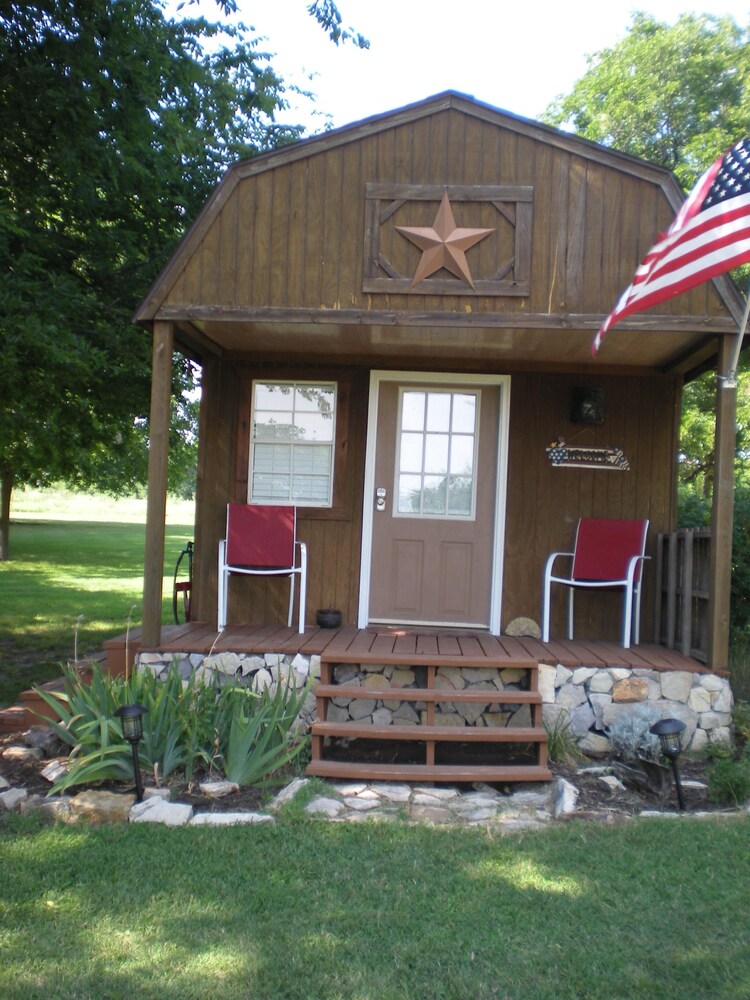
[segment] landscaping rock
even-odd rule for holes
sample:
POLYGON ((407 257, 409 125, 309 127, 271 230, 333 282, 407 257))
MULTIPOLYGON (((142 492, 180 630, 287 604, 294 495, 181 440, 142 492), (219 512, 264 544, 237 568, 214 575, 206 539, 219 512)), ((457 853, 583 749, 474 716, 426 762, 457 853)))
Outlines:
POLYGON ((10 788, 10 784, 4 776, 0 775, 0 791, 10 788))
POLYGON ((265 813, 245 812, 208 812, 194 814, 189 821, 189 826, 213 826, 254 825, 265 824, 275 825, 274 817, 265 813))
POLYGON ((3 758, 15 763, 28 764, 32 764, 42 760, 44 755, 41 749, 34 747, 11 745, 4 750, 2 754, 3 758))
POLYGON ((67 759, 57 759, 51 761, 41 772, 42 777, 51 783, 55 782, 60 778, 67 774, 69 769, 67 759))
POLYGON ((24 734, 23 739, 27 747, 36 748, 42 751, 43 756, 50 756, 57 751, 60 746, 60 739, 51 727, 44 725, 32 725, 24 734))
POLYGON ((305 778, 296 778, 277 794, 268 808, 272 812, 277 812, 280 808, 293 800, 299 792, 309 784, 309 779, 305 778))
POLYGON ((0 803, 5 810, 10 811, 15 811, 19 809, 22 802, 26 799, 28 794, 26 790, 22 788, 11 788, 0 793, 0 803))
POLYGON ((538 640, 541 639, 541 628, 532 618, 520 616, 510 621, 504 630, 505 634, 514 637, 530 637, 538 640))
POLYGON ((346 808, 343 802, 336 799, 324 797, 319 797, 309 802, 305 809, 310 816, 321 815, 326 816, 330 818, 339 816, 346 808))
POLYGON ((159 798, 152 798, 133 805, 129 812, 129 820, 134 823, 157 823, 172 827, 184 826, 193 818, 194 812, 193 807, 187 804, 167 802, 159 798))
POLYGON ((691 688, 692 688, 694 675, 692 673, 684 671, 669 671, 661 674, 661 685, 662 697, 668 700, 678 702, 687 703, 691 688))
POLYGON ((634 676, 615 681, 613 688, 613 702, 618 703, 623 703, 642 702, 648 700, 649 688, 648 680, 634 676))
POLYGON ((70 808, 72 819, 84 819, 92 823, 120 823, 128 821, 130 810, 135 800, 134 795, 124 794, 99 790, 85 790, 70 799, 70 808))
POLYGON ((212 798, 221 798, 239 792, 239 786, 237 783, 228 781, 211 781, 199 784, 199 790, 204 794, 212 798))

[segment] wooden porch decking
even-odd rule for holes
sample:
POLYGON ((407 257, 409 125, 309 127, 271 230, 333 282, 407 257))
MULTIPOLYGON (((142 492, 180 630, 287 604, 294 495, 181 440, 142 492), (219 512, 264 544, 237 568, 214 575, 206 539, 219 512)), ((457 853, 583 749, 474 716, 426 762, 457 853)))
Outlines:
MULTIPOLYGON (((132 630, 129 637, 130 648, 171 653, 202 653, 228 651, 249 654, 280 653, 356 657, 361 662, 386 662, 411 657, 486 659, 492 661, 530 659, 540 663, 575 668, 580 666, 641 668, 668 671, 712 672, 709 666, 676 651, 654 644, 642 644, 627 650, 615 642, 555 640, 545 644, 535 639, 494 636, 482 631, 381 626, 362 629, 351 626, 334 629, 309 628, 302 634, 287 626, 259 625, 230 626, 219 637, 213 626, 198 622, 181 625, 162 626, 160 644, 152 647, 140 647, 140 630, 132 630)), ((105 649, 123 648, 125 636, 105 642, 105 649)))

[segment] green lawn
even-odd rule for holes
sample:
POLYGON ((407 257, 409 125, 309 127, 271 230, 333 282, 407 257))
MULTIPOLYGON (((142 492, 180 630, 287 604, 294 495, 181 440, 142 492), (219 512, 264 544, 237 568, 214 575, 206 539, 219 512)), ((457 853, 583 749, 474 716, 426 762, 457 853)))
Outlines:
POLYGON ((7 1000, 110 998, 287 1000, 457 1000, 495 998, 510 1000, 650 1000, 750 997, 750 925, 747 920, 747 887, 750 882, 750 824, 746 821, 643 821, 608 827, 576 821, 525 835, 498 836, 483 830, 291 821, 274 828, 172 829, 147 825, 106 827, 36 827, 17 818, 0 831, 0 866, 7 874, 0 903, 0 994, 7 1000))
MULTIPOLYGON (((61 661, 72 660, 77 646, 80 655, 97 651, 104 639, 125 632, 129 619, 133 625, 140 624, 145 530, 145 500, 108 498, 51 491, 32 491, 15 493, 11 516, 11 560, 0 564, 0 705, 12 703, 20 690, 58 674, 61 661)), ((164 621, 171 620, 171 594, 174 565, 186 542, 192 538, 192 504, 173 502, 169 509, 165 558, 164 621)))

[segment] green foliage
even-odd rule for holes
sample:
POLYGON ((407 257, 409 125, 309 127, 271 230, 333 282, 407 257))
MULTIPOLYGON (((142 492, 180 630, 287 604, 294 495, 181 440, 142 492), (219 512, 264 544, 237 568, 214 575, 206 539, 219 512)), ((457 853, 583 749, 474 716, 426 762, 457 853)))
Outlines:
POLYGON ((659 21, 648 13, 636 12, 626 38, 590 57, 588 70, 567 96, 556 99, 543 117, 552 125, 566 125, 587 138, 660 164, 674 170, 685 189, 690 188, 699 175, 721 152, 750 131, 750 49, 748 31, 738 26, 732 18, 697 14, 683 14, 673 26, 659 21))
POLYGON ((738 807, 745 805, 750 799, 750 745, 745 745, 742 750, 737 750, 731 743, 715 743, 708 748, 710 763, 707 769, 708 793, 712 801, 738 807))
POLYGON ((750 744, 750 702, 743 700, 737 700, 734 706, 732 717, 735 740, 739 749, 744 749, 746 745, 750 744))
POLYGON ((649 732, 651 726, 662 717, 661 709, 652 704, 644 703, 627 707, 610 726, 607 731, 615 756, 626 762, 634 762, 640 759, 660 761, 662 757, 659 739, 649 732))
POLYGON ((270 783, 272 774, 295 758, 305 745, 305 740, 294 735, 294 724, 312 682, 299 691, 290 683, 280 683, 258 694, 233 681, 222 686, 201 683, 193 674, 184 682, 175 662, 161 681, 148 670, 137 670, 128 677, 112 677, 95 667, 89 684, 75 668, 64 668, 65 688, 63 692, 36 691, 58 716, 49 723, 62 741, 70 747, 70 770, 55 783, 51 791, 57 794, 73 786, 101 780, 117 780, 133 778, 131 746, 122 739, 121 727, 114 714, 121 705, 140 704, 147 710, 138 750, 141 767, 164 780, 178 770, 190 781, 196 767, 220 766, 229 780, 245 785, 270 783))
MULTIPOLYGON (((86 3, 44 0, 34 4, 0 4, 0 178, 0 355, 0 481, 7 499, 14 484, 43 484, 55 479, 127 493, 146 478, 150 367, 149 336, 129 322, 133 310, 229 163, 298 137, 301 130, 277 126, 274 112, 285 106, 284 87, 256 39, 248 39, 242 27, 213 25, 201 18, 168 21, 158 0, 92 0, 86 3)), ((175 366, 174 389, 180 412, 173 428, 174 477, 181 482, 194 453, 189 401, 181 393, 193 387, 193 368, 184 360, 175 366)))
POLYGON ((296 758, 304 748, 307 741, 292 734, 294 722, 310 689, 311 680, 298 692, 290 677, 286 683, 280 682, 260 692, 254 692, 245 688, 225 687, 220 696, 223 723, 219 733, 219 744, 222 756, 220 763, 228 780, 244 785, 261 785, 271 783, 273 774, 296 758))
POLYGON ((584 756, 577 746, 575 735, 570 731, 570 719, 567 711, 561 711, 552 725, 544 721, 544 727, 547 734, 549 760, 554 763, 567 764, 581 760, 584 756))

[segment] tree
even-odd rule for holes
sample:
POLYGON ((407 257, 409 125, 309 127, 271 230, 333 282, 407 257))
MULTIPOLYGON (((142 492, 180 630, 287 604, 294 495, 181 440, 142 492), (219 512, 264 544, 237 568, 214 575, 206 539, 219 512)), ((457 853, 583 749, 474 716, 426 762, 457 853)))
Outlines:
POLYGON ((747 28, 740 28, 732 18, 690 14, 683 15, 671 26, 646 13, 636 13, 626 37, 615 45, 588 58, 588 71, 575 83, 571 92, 553 102, 542 117, 550 124, 568 127, 589 139, 661 164, 673 170, 686 190, 716 157, 750 130, 750 36, 747 28))
MULTIPOLYGON (((16 484, 42 484, 56 479, 123 492, 146 479, 145 423, 149 404, 150 350, 148 336, 130 323, 131 312, 230 161, 299 138, 301 129, 277 126, 273 114, 285 105, 285 87, 254 40, 247 41, 244 28, 212 25, 202 18, 167 21, 157 0, 38 0, 34 3, 0 0, 0 253, 3 263, 0 279, 0 559, 7 558, 11 490, 16 484)), ((176 372, 176 393, 191 383, 190 365, 183 361, 176 372)), ((180 439, 189 445, 189 429, 180 439)))

